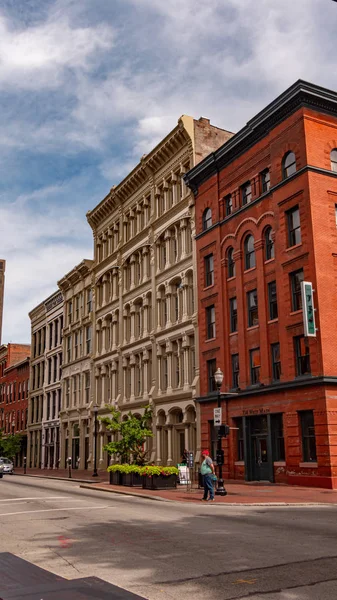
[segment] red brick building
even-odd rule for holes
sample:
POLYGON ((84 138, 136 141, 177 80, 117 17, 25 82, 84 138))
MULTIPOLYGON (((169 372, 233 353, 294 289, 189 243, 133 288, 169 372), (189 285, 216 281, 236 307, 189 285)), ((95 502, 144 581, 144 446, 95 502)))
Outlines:
POLYGON ((234 428, 223 442, 225 454, 225 476, 230 477, 337 488, 337 226, 337 93, 304 82, 298 81, 257 115, 225 144, 186 174, 185 181, 194 191, 196 198, 200 380, 200 395, 202 445, 215 451, 217 432, 213 425, 213 409, 218 403, 212 375, 219 366, 224 374, 222 393, 223 422, 234 428), (304 337, 301 285, 302 280, 313 283, 316 327, 316 337, 304 337))
POLYGON ((26 453, 27 443, 27 426, 29 381, 30 345, 16 344, 0 345, 0 427, 4 435, 20 433, 23 436, 21 454, 16 457, 16 464, 21 466, 23 462, 23 457, 26 453))

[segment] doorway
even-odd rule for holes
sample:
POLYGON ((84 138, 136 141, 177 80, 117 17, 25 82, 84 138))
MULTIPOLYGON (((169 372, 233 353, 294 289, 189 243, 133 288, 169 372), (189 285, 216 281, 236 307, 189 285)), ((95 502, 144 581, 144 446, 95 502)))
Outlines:
POLYGON ((270 415, 258 415, 260 416, 244 417, 243 421, 245 436, 244 442, 245 446, 245 455, 247 456, 246 471, 246 479, 249 481, 267 481, 274 482, 271 425, 270 415))

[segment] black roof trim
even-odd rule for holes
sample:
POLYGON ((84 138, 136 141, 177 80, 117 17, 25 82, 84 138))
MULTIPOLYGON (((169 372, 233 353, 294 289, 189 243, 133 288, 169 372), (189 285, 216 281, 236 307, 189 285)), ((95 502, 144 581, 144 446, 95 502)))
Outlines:
POLYGON ((261 139, 274 127, 297 110, 304 106, 337 116, 337 93, 327 89, 299 79, 290 87, 250 120, 244 127, 217 150, 209 155, 183 176, 187 186, 191 188, 196 196, 200 185, 246 151, 261 139))

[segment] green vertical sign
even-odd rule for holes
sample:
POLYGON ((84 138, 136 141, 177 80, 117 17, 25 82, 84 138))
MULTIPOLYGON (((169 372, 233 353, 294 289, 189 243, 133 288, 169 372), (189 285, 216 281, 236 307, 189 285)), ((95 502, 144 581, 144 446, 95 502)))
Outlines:
POLYGON ((301 284, 302 290, 303 321, 304 327, 304 335, 308 337, 316 337, 315 316, 314 304, 313 297, 313 292, 312 283, 303 281, 301 284))

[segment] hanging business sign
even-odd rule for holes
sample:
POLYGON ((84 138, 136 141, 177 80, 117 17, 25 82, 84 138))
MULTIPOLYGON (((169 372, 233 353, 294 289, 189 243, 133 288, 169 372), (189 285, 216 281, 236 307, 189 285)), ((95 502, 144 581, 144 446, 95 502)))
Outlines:
POLYGON ((304 332, 304 336, 309 337, 316 337, 315 317, 315 313, 313 296, 313 290, 312 283, 303 281, 301 284, 302 304, 303 316, 304 332))

